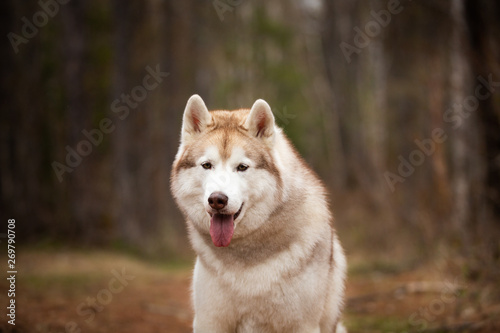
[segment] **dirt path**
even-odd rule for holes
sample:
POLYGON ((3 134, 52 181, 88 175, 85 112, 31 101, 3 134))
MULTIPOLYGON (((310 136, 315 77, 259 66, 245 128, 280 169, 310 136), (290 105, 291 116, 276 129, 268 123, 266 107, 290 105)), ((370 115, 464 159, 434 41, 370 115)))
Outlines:
MULTIPOLYGON (((81 253, 75 252, 57 253, 29 252, 18 256, 19 268, 16 296, 17 314, 15 327, 7 324, 4 315, 0 321, 0 332, 41 332, 45 333, 94 332, 146 333, 161 332, 191 332, 192 313, 189 300, 190 268, 165 266, 143 262, 123 255, 104 252, 81 253)), ((377 269, 351 273, 347 290, 348 297, 345 320, 350 332, 416 332, 421 329, 430 332, 500 332, 500 307, 493 304, 486 309, 478 309, 467 300, 469 287, 453 277, 429 274, 428 268, 394 274, 382 273, 377 269)), ((4 278, 0 284, 2 294, 8 289, 4 278)), ((5 309, 7 299, 2 295, 1 307, 5 309)))

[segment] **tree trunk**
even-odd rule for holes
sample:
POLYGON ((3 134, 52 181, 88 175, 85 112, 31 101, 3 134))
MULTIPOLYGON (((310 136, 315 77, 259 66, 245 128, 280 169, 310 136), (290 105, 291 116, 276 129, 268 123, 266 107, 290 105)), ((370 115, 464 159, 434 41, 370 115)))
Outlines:
MULTIPOLYGON (((456 233, 461 236, 463 242, 468 246, 470 242, 468 233, 470 225, 471 215, 471 207, 470 182, 468 168, 468 158, 469 154, 468 141, 472 129, 470 125, 470 119, 462 119, 461 125, 453 129, 451 141, 453 169, 452 184, 454 196, 454 205, 452 215, 452 220, 456 233)), ((451 105, 461 108, 464 100, 467 95, 467 83, 470 77, 467 59, 466 58, 466 46, 465 42, 466 34, 466 28, 464 20, 464 0, 451 0, 451 6, 450 11, 453 24, 451 41, 450 68, 451 75, 450 79, 451 89, 450 88, 451 105)))
MULTIPOLYGON (((490 46, 495 44, 489 39, 497 37, 500 32, 500 26, 496 14, 500 13, 500 4, 497 2, 473 1, 469 0, 465 2, 466 8, 466 17, 469 34, 471 49, 471 63, 475 74, 487 81, 490 76, 497 83, 500 79, 500 70, 499 59, 500 55, 497 48, 490 46)), ((494 220, 500 221, 500 112, 495 109, 495 105, 493 101, 493 95, 487 98, 479 101, 479 108, 477 112, 482 134, 482 143, 486 157, 485 166, 485 174, 483 186, 484 193, 482 194, 486 200, 489 212, 494 220)), ((477 84, 481 82, 476 81, 477 84)))
MULTIPOLYGON (((75 0, 61 7, 61 16, 63 27, 63 50, 65 58, 64 78, 67 101, 67 143, 72 149, 77 150, 79 141, 83 139, 82 130, 90 126, 90 118, 84 84, 85 72, 85 52, 86 48, 84 15, 85 11, 85 0, 75 0)), ((74 227, 74 235, 82 235, 85 240, 94 237, 94 230, 93 226, 95 222, 91 215, 92 193, 91 177, 89 170, 91 156, 82 157, 82 162, 74 168, 67 178, 70 197, 71 217, 75 220, 70 222, 74 227)))
MULTIPOLYGON (((113 115, 113 119, 117 119, 116 130, 112 133, 113 173, 113 186, 115 194, 113 208, 115 225, 120 239, 131 244, 136 245, 140 242, 140 232, 137 218, 136 205, 134 191, 134 178, 130 168, 129 154, 133 147, 131 138, 133 138, 131 130, 131 114, 133 110, 129 108, 126 118, 121 119, 113 115)), ((113 16, 115 25, 114 44, 114 55, 112 81, 112 100, 119 99, 122 94, 128 94, 128 89, 130 61, 130 41, 131 37, 130 14, 130 10, 131 6, 129 1, 113 0, 113 16)))

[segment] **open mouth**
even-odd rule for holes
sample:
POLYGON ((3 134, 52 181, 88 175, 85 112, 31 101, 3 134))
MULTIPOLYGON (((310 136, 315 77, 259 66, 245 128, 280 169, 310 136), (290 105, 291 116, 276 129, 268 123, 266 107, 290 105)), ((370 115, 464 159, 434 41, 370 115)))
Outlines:
POLYGON ((234 222, 240 214, 242 210, 243 204, 242 204, 239 210, 233 215, 216 213, 211 215, 210 224, 210 233, 212 240, 213 244, 217 247, 226 247, 230 244, 234 231, 234 222))
POLYGON ((241 205, 239 210, 234 214, 233 219, 236 220, 238 216, 239 216, 242 210, 242 208, 244 204, 243 202, 242 205, 241 205))

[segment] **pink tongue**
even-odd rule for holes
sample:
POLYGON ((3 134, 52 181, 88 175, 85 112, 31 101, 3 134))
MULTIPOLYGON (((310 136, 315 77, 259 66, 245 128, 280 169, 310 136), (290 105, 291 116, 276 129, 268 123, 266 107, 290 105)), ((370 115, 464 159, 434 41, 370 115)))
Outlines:
POLYGON ((214 214, 211 218, 210 229, 210 234, 213 242, 215 246, 220 247, 226 247, 230 244, 233 234, 234 230, 233 219, 233 215, 214 214))

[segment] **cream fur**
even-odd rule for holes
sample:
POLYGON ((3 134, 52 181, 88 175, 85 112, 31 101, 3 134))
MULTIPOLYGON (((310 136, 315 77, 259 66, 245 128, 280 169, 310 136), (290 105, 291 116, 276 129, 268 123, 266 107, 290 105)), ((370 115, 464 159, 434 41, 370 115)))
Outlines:
POLYGON ((332 219, 321 182, 299 157, 280 129, 274 125, 274 118, 268 105, 262 100, 257 101, 251 110, 241 110, 230 113, 219 111, 208 112, 199 96, 190 98, 185 112, 182 139, 172 173, 172 191, 177 202, 186 216, 191 243, 197 255, 193 277, 194 333, 221 332, 314 332, 329 333, 344 330, 339 322, 343 305, 346 260, 332 225, 332 219), (235 221, 233 240, 227 248, 217 248, 211 243, 208 231, 210 224, 208 197, 214 191, 221 191, 228 196, 228 213, 233 214, 243 205, 241 213, 235 221), (231 130, 217 129, 221 121, 232 121, 243 130, 248 130, 248 138, 231 130), (196 117, 206 122, 193 124, 204 130, 199 133, 192 130, 195 126, 189 123, 190 105, 196 105, 196 117), (269 152, 271 160, 259 166, 258 161, 253 158, 255 151, 269 152), (248 171, 240 172, 234 169, 240 162, 249 165, 248 171), (213 170, 205 170, 200 165, 209 160, 213 166, 213 170), (190 162, 187 167, 180 168, 183 159, 190 162), (223 159, 224 151, 229 151, 229 156, 223 159), (256 132, 265 136, 255 138, 256 132))

